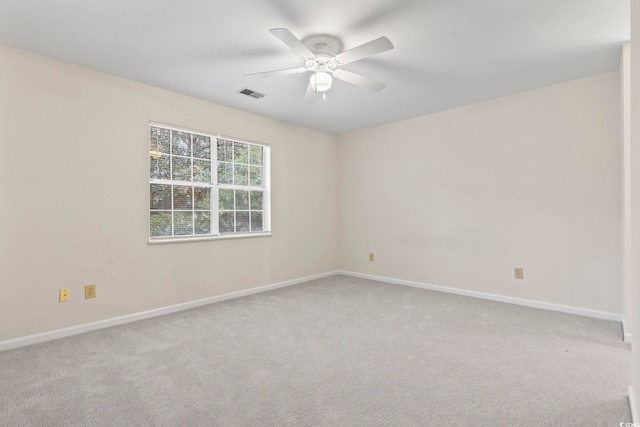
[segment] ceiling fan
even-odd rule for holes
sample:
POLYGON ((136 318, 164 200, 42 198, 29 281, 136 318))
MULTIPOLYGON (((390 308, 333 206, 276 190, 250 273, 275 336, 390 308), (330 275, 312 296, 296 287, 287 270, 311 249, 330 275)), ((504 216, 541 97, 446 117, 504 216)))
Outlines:
POLYGON ((342 51, 343 46, 341 41, 336 37, 328 35, 313 35, 300 40, 287 29, 283 28, 270 29, 272 34, 288 46, 299 56, 304 59, 304 65, 299 67, 249 74, 244 76, 256 75, 266 77, 309 72, 313 73, 310 78, 305 97, 303 102, 311 102, 315 100, 321 95, 326 98, 325 92, 331 88, 333 78, 345 81, 354 85, 378 92, 384 88, 386 84, 341 68, 342 66, 377 54, 395 48, 387 37, 381 37, 346 51, 342 51))

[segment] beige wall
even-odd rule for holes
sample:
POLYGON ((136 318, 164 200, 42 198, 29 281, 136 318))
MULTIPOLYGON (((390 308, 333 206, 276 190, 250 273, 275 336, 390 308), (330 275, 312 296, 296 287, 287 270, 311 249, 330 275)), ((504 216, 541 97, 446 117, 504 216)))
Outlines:
POLYGON ((0 47, 0 290, 0 341, 278 282, 331 271, 337 269, 337 143, 334 136, 316 132, 5 47, 0 47), (148 128, 149 120, 266 143, 272 146, 272 237, 148 245, 148 128), (81 296, 83 284, 97 283, 97 299, 85 301, 81 296), (58 289, 63 286, 71 289, 71 302, 57 303, 58 289))
POLYGON ((0 285, 0 341, 336 270, 345 270, 616 313, 622 313, 622 177, 618 72, 609 73, 384 126, 335 137, 5 47, 0 47, 0 198, 0 285), (148 208, 148 121, 155 121, 262 142, 272 145, 273 237, 154 245, 147 244, 148 208), (81 298, 83 284, 97 283, 98 299, 87 301, 81 298), (71 302, 57 303, 58 288, 71 287, 71 302), (515 266, 525 268, 525 281, 512 279, 515 266), (374 264, 367 261, 369 251, 377 254, 374 264))
POLYGON ((340 192, 339 203, 340 268, 349 271, 615 313, 622 313, 622 178, 618 72, 611 72, 465 107, 340 136, 339 155, 340 192), (514 280, 513 267, 524 267, 525 280, 514 280), (374 252, 377 260, 368 263, 367 253, 374 252))

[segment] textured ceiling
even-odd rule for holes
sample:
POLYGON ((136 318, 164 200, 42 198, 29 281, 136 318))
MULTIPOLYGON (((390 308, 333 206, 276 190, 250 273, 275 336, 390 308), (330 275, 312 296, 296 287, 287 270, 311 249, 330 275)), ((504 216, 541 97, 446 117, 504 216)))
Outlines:
POLYGON ((612 70, 619 69, 620 46, 630 39, 629 0, 311 0, 235 0, 231 1, 171 0, 3 0, 0 4, 0 43, 269 117, 334 134, 338 134, 413 117, 612 70), (302 65, 302 60, 268 30, 284 26, 301 39, 313 34, 329 34, 340 38, 346 50, 385 35, 396 48, 344 67, 388 84, 379 94, 336 80, 326 99, 309 104, 302 103, 309 77, 308 73, 265 78, 245 74, 302 65), (244 87, 267 94, 259 100, 236 93, 244 87))

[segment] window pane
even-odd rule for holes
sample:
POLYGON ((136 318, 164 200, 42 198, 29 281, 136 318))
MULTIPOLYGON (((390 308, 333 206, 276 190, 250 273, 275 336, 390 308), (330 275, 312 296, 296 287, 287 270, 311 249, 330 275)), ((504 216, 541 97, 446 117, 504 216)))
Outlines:
POLYGON ((218 163, 218 184, 233 184, 233 163, 218 163))
POLYGON ((211 138, 206 136, 200 135, 193 135, 193 157, 205 159, 211 159, 211 138))
POLYGON ((248 191, 240 190, 236 190, 235 199, 235 209, 238 210, 249 210, 249 193, 248 191))
POLYGON ((201 160, 193 159, 193 180, 196 182, 211 183, 211 169, 210 171, 211 163, 209 160, 201 160))
POLYGON ((191 134, 184 132, 172 131, 172 154, 175 155, 187 156, 191 156, 191 134))
POLYGON ((234 212, 232 211, 230 212, 220 212, 219 217, 219 229, 221 233, 234 232, 234 212))
POLYGON ((234 157, 233 162, 236 163, 248 164, 249 147, 248 144, 236 142, 234 144, 234 157))
POLYGON ((171 236, 171 212, 150 212, 150 235, 155 237, 158 236, 171 236))
POLYGON ((251 231, 263 231, 263 216, 262 212, 251 212, 251 231))
POLYGON ((194 208, 202 210, 210 210, 210 189, 208 188, 194 187, 194 208))
POLYGON ((250 231, 249 216, 249 212, 247 211, 245 212, 236 212, 236 232, 246 232, 250 231))
POLYGON ((263 168, 260 166, 250 166, 250 185, 255 186, 262 186, 262 172, 263 168))
POLYGON ((234 184, 237 185, 248 185, 248 166, 235 164, 234 184))
POLYGON ((158 142, 157 151, 162 152, 160 153, 170 154, 171 147, 170 144, 170 129, 158 129, 158 142))
POLYGON ((251 145, 250 148, 250 164, 253 165, 263 165, 263 148, 260 146, 255 145, 251 145))
POLYGON ((166 185, 150 184, 150 209, 155 210, 171 210, 171 186, 166 185))
POLYGON ((210 217, 210 212, 195 212, 195 234, 211 234, 210 217))
POLYGON ((150 127, 150 151, 169 154, 170 152, 170 146, 169 142, 170 138, 170 132, 168 129, 164 129, 156 127, 150 127))
POLYGON ((173 165, 172 172, 173 172, 172 177, 173 180, 184 181, 191 181, 191 159, 187 158, 173 157, 172 160, 173 165))
POLYGON ((180 186, 174 186, 173 191, 173 210, 188 210, 192 209, 192 187, 180 186))
POLYGON ((174 212, 174 235, 189 235, 193 234, 193 216, 192 212, 174 212))
POLYGON ((164 179, 168 180, 171 179, 170 172, 170 155, 164 155, 151 153, 150 166, 150 178, 155 179, 164 179))
POLYGON ((250 202, 251 210, 263 210, 263 192, 259 191, 251 191, 250 194, 250 198, 251 198, 250 202))
POLYGON ((218 156, 218 161, 233 162, 233 142, 220 139, 217 144, 218 156))
POLYGON ((234 210, 234 190, 226 189, 219 189, 219 210, 234 210))

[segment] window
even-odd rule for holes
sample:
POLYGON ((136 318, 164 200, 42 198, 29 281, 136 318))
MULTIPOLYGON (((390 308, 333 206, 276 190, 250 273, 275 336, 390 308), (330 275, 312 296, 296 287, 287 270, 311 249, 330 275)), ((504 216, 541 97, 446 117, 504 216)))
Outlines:
POLYGON ((163 241, 179 239, 209 238, 269 234, 269 146, 170 127, 165 125, 150 124, 150 241, 163 241))

